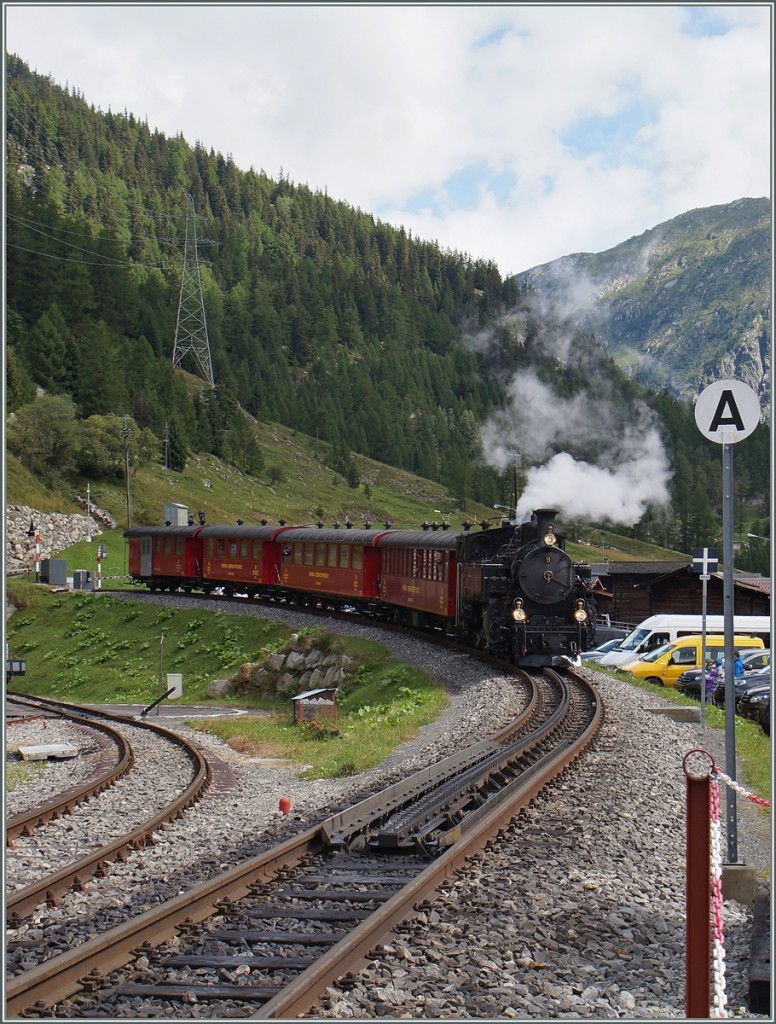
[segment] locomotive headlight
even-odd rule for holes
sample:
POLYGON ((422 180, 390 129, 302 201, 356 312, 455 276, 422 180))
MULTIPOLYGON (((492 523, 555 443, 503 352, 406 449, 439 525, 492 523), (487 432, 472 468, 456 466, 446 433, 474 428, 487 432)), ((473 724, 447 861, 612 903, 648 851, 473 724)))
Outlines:
POLYGON ((584 602, 581 600, 577 600, 577 605, 572 614, 572 618, 578 623, 584 623, 588 618, 588 614, 584 606, 584 602))
POLYGON ((543 543, 548 546, 552 546, 557 543, 557 539, 554 533, 553 526, 549 524, 543 538, 543 543))
POLYGON ((512 615, 514 622, 520 624, 525 623, 528 618, 527 614, 522 606, 522 599, 515 599, 512 615))

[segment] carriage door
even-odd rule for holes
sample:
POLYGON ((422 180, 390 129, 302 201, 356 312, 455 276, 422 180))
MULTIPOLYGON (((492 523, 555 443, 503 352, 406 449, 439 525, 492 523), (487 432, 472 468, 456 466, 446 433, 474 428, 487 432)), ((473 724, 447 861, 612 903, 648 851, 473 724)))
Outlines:
POLYGON ((152 576, 152 553, 153 537, 141 537, 140 542, 140 576, 152 576))

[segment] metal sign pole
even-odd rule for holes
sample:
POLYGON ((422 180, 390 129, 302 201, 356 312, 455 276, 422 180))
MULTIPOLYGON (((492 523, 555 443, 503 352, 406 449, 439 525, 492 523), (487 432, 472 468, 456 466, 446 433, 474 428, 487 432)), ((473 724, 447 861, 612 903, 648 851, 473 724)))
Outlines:
POLYGON ((706 635, 707 613, 707 585, 709 578, 708 572, 701 573, 702 589, 702 623, 701 636, 702 640, 701 651, 701 663, 702 667, 701 678, 700 703, 701 707, 701 728, 705 728, 706 681, 706 635))
MULTIPOLYGON (((734 782, 736 778, 735 700, 734 651, 734 581, 733 514, 733 452, 731 443, 723 443, 723 544, 724 558, 723 591, 725 709, 725 737, 726 773, 734 782)), ((735 788, 726 786, 727 863, 738 864, 737 808, 735 788)))
MULTIPOLYGON (((758 426, 761 414, 759 399, 755 391, 742 381, 732 380, 721 380, 710 383, 698 397, 695 406, 695 420, 702 434, 710 440, 721 445, 723 450, 723 517, 724 589, 723 606, 725 666, 724 671, 726 708, 725 717, 726 773, 734 782, 736 777, 735 734, 735 683, 733 659, 734 641, 734 560, 733 531, 733 468, 732 445, 748 437, 758 426)), ((728 864, 738 864, 736 805, 736 793, 731 785, 727 789, 727 828, 728 864)))

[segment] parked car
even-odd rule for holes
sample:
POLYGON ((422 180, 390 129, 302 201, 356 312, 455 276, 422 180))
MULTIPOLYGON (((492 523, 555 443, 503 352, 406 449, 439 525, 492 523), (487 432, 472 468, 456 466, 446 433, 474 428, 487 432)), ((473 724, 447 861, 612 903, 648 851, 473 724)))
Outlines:
MULTIPOLYGON (((720 635, 708 635, 704 638, 694 635, 680 637, 677 641, 663 644, 637 661, 626 663, 618 667, 618 671, 623 671, 658 685, 673 687, 681 674, 691 668, 699 668, 711 659, 716 660, 724 653, 724 637, 720 635)), ((737 635, 732 638, 736 651, 753 648, 765 649, 760 638, 746 635, 737 635)), ((606 666, 608 658, 604 657, 601 664, 606 666)))
POLYGON ((764 709, 770 703, 770 681, 749 687, 741 696, 737 705, 737 714, 761 723, 764 709))
POLYGON ((621 643, 620 638, 614 638, 606 641, 595 648, 581 653, 581 658, 583 662, 598 662, 604 655, 613 650, 621 643))
POLYGON ((770 694, 763 707, 760 720, 761 727, 766 736, 770 737, 770 719, 771 715, 770 710, 770 694))
MULTIPOLYGON (((691 668, 682 673, 675 685, 676 690, 687 696, 700 699, 700 691, 702 671, 700 668, 691 668)), ((770 665, 770 649, 764 649, 752 648, 739 651, 743 662, 745 674, 754 670, 767 669, 770 665)), ((719 679, 719 685, 723 686, 724 653, 717 659, 720 670, 719 679)))
MULTIPOLYGON (((766 684, 770 685, 771 677, 771 667, 756 671, 752 671, 736 678, 734 682, 735 692, 735 705, 738 710, 743 695, 751 689, 766 684)), ((721 680, 713 691, 713 701, 720 706, 725 706, 726 696, 724 680, 721 680)))

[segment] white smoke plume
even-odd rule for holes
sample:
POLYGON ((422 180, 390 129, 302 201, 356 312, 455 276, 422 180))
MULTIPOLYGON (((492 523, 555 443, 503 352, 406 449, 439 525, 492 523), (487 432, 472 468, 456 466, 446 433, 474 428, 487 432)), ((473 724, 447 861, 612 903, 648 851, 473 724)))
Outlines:
POLYGON ((588 519, 627 526, 635 525, 649 506, 656 510, 669 502, 669 464, 652 412, 644 405, 625 412, 622 407, 608 401, 602 385, 598 389, 566 399, 559 398, 532 373, 521 373, 510 384, 510 407, 493 416, 481 430, 480 439, 487 463, 502 472, 517 462, 528 479, 518 500, 518 518, 523 518, 536 508, 553 507, 568 518, 588 519))

